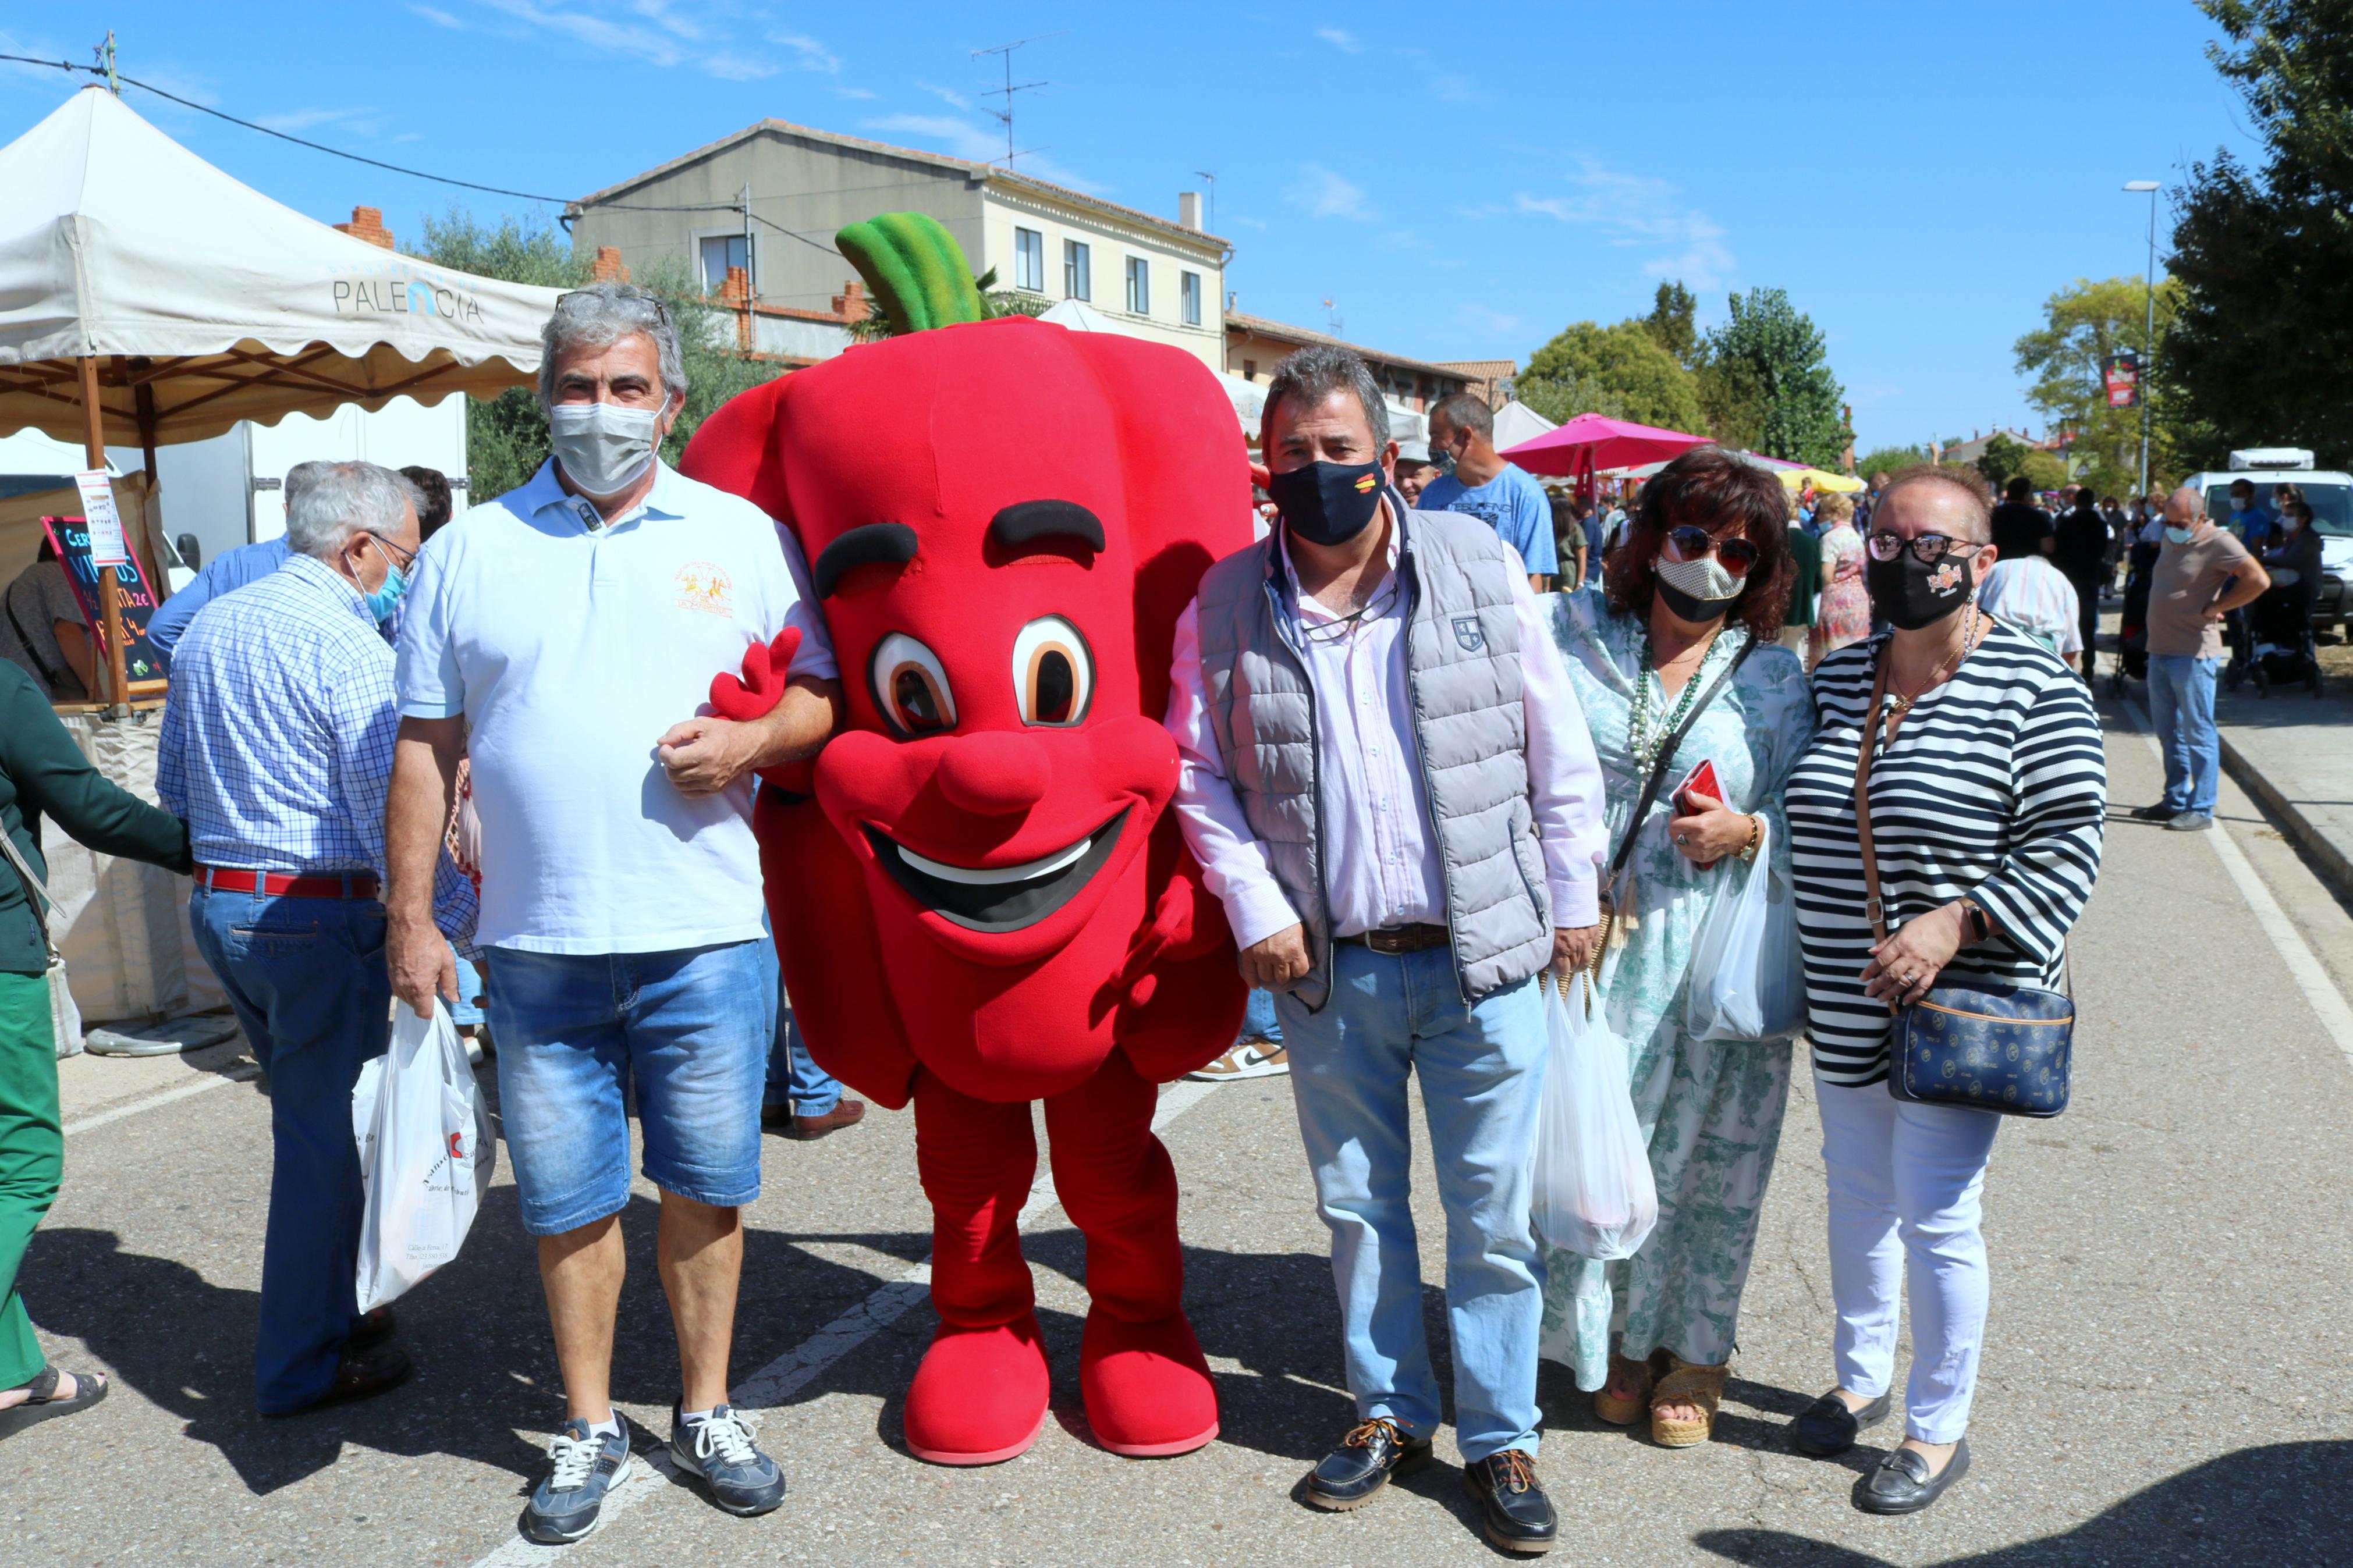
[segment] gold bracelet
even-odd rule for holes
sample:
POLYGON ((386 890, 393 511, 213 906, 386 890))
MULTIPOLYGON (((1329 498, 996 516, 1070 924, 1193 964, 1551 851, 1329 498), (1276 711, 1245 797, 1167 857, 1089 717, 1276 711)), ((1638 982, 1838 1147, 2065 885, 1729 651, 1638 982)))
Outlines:
POLYGON ((1736 854, 1744 863, 1753 863, 1760 845, 1763 832, 1763 820, 1760 814, 1749 816, 1751 832, 1747 841, 1736 854))

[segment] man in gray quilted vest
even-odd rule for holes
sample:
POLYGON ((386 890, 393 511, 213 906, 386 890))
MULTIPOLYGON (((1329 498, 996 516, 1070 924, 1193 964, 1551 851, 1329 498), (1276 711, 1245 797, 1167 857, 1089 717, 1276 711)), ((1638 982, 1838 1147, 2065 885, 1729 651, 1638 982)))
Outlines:
POLYGON ((1535 1477, 1535 1373, 1543 1279, 1529 1221, 1528 1177, 1546 1037, 1537 978, 1548 965, 1582 966, 1597 932, 1596 864, 1603 849, 1601 780, 1586 724, 1519 555, 1475 516, 1410 510, 1391 482, 1397 449, 1377 385, 1355 353, 1314 346, 1282 361, 1267 390, 1261 437, 1279 525, 1269 538, 1213 565, 1176 628, 1169 725, 1181 751, 1177 808, 1187 842, 1229 918, 1249 984, 1275 992, 1303 1140, 1333 1243, 1346 1378, 1360 1420, 1306 1480, 1307 1500, 1335 1510, 1368 1502, 1394 1473, 1428 1462, 1441 1405, 1422 1330, 1417 1245, 1409 1207, 1408 1074, 1419 1073, 1446 1225, 1458 1443, 1489 1539, 1510 1551, 1548 1551, 1557 1520, 1535 1477))

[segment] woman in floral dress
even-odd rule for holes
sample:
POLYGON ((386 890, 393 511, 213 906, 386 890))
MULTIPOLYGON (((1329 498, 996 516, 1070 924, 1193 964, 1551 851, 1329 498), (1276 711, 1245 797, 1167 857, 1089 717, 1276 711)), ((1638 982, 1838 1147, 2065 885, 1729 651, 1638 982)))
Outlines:
POLYGON ((1778 1146, 1790 1071, 1791 1043, 1696 1042, 1683 1026, 1694 949, 1708 912, 1753 874, 1789 875, 1782 789, 1813 728, 1814 706, 1798 658, 1777 642, 1793 567, 1786 542, 1786 500, 1776 476, 1711 446, 1679 457, 1647 485, 1625 545, 1609 565, 1603 595, 1558 595, 1554 625, 1605 773, 1612 858, 1665 740, 1726 669, 1733 668, 1676 749, 1625 868, 1609 889, 1617 924, 1600 963, 1599 993, 1609 1026, 1629 1042, 1631 1092, 1659 1194, 1658 1226, 1633 1258, 1606 1265, 1550 1247, 1541 1353, 1571 1367, 1603 1420, 1624 1426, 1648 1415, 1657 1441, 1680 1447, 1707 1439, 1727 1369, 1763 1194, 1778 1146), (1702 762, 1712 763, 1723 798, 1677 818, 1671 795, 1702 762))
POLYGON ((1824 527, 1820 542, 1826 580, 1807 659, 1809 671, 1831 651, 1866 639, 1871 630, 1871 610, 1863 580, 1864 545, 1853 523, 1853 505, 1848 496, 1825 495, 1816 515, 1824 527))

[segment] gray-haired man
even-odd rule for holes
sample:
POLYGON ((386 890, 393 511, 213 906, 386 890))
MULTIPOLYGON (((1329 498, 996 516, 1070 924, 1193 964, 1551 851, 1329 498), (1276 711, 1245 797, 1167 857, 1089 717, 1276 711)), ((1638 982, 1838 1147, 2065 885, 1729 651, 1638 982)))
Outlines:
MULTIPOLYGON (((173 687, 160 731, 156 785, 164 805, 188 823, 195 866, 190 914, 196 946, 217 975, 270 1082, 274 1150, 257 1352, 257 1399, 265 1415, 379 1393, 408 1374, 386 1310, 358 1318, 353 1296, 363 1189, 352 1133, 351 1098, 363 1062, 386 1049, 390 1002, 379 879, 385 864, 384 805, 395 752, 394 655, 378 632, 398 601, 419 540, 414 486, 385 468, 357 462, 315 465, 288 513, 288 562, 275 573, 199 607, 174 657, 173 687)), ((449 934, 462 935, 473 917, 473 887, 443 858, 427 859, 421 888, 449 934)))
POLYGON ((1475 516, 1410 510, 1389 481, 1395 453, 1377 385, 1354 353, 1318 346, 1282 361, 1267 390, 1261 441, 1282 521, 1270 538, 1212 566, 1176 630, 1168 724, 1181 752, 1176 808, 1187 843, 1226 910, 1250 985, 1274 991, 1299 1115, 1342 1299, 1345 1373, 1360 1420, 1306 1480, 1310 1503, 1342 1510, 1367 1502, 1398 1469, 1427 1461, 1441 1403, 1422 1332, 1419 1275, 1409 1204, 1409 1075, 1419 1075, 1449 1235, 1447 1291, 1454 1360, 1458 1443, 1491 1540, 1511 1551, 1548 1551, 1557 1521, 1535 1478, 1535 1366, 1542 1282, 1529 1222, 1528 1179, 1546 1034, 1536 976, 1550 963, 1584 964, 1597 927, 1596 859, 1602 847, 1602 780, 1581 711, 1518 552, 1475 516))
POLYGON ((625 1257, 617 1217, 631 1197, 628 1097, 634 1091, 647 1177, 661 1191, 657 1260, 681 1349, 683 1392, 673 1412, 672 1457, 731 1513, 761 1514, 782 1501, 785 1479, 729 1405, 728 1362, 743 1244, 740 1208, 759 1192, 761 1106, 778 982, 764 931, 760 862, 749 827, 754 771, 812 753, 833 727, 839 699, 831 654, 792 540, 748 502, 676 474, 656 454, 687 393, 674 323, 652 294, 603 283, 563 296, 545 331, 541 385, 555 455, 526 485, 464 514, 421 550, 399 656, 400 733, 390 807, 389 953, 394 992, 419 1006, 455 994, 450 955, 427 919, 427 881, 464 753, 482 827, 480 941, 506 1138, 525 1227, 535 1236, 568 1410, 522 1528, 542 1543, 575 1542, 596 1525, 606 1492, 631 1468, 630 1444, 609 1400, 610 1360, 625 1257), (771 643, 789 658, 790 686, 766 718, 744 723, 702 715, 712 679, 771 643))

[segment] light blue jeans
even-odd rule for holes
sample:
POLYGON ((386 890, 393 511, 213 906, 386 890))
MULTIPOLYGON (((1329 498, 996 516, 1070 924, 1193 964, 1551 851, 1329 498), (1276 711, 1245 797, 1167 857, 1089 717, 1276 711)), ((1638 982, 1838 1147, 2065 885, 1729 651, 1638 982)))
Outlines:
POLYGON ((2219 788, 2219 737, 2214 720, 2215 689, 2222 660, 2192 656, 2150 655, 2147 661, 2152 718, 2163 752, 2165 774, 2164 804, 2177 810, 2211 816, 2217 803, 2219 788))
POLYGON ((1240 1031, 1240 1039, 1262 1039, 1280 1047, 1284 1036, 1276 1013, 1274 994, 1254 988, 1249 991, 1244 1019, 1240 1031))
POLYGON ((1276 997, 1302 1131, 1326 1226, 1343 1318, 1345 1375, 1361 1418, 1387 1417, 1416 1436, 1429 1436, 1440 1423, 1440 1399, 1423 1331, 1419 1257, 1409 1200, 1411 1151, 1407 1076, 1419 1074, 1447 1234, 1446 1294, 1454 1363, 1458 1444, 1467 1463, 1511 1447, 1537 1452, 1535 1381, 1544 1274, 1529 1221, 1529 1180, 1546 1037, 1536 980, 1465 1006, 1449 950, 1383 956, 1352 942, 1334 947, 1332 998, 1315 1014, 1288 994, 1276 997))
POLYGON ((501 948, 487 952, 489 1018, 495 1041, 502 1123, 526 1231, 537 1237, 566 1233, 620 1211, 628 1201, 630 1140, 626 1092, 633 1087, 646 1177, 662 1190, 715 1206, 740 1206, 757 1198, 761 1170, 760 1104, 776 997, 774 952, 760 939, 711 947, 634 954, 562 955, 501 948))

